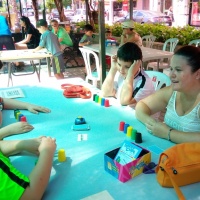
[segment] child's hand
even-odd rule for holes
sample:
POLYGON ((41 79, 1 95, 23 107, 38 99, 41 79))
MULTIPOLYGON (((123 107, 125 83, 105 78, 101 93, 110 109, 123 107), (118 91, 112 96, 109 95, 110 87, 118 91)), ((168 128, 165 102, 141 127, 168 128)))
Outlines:
POLYGON ((43 151, 50 153, 54 153, 56 149, 56 140, 54 138, 48 137, 42 137, 41 143, 38 149, 41 154, 43 151))
POLYGON ((34 129, 34 127, 28 123, 26 122, 17 122, 12 124, 11 124, 1 129, 4 129, 8 134, 9 132, 9 135, 24 133, 28 132, 34 129))
POLYGON ((50 113, 51 111, 51 110, 45 107, 40 106, 32 104, 29 104, 27 107, 27 111, 28 109, 31 113, 38 114, 38 110, 40 112, 46 113, 50 113))
POLYGON ((138 71, 141 65, 141 60, 137 60, 135 61, 134 61, 132 65, 130 67, 128 71, 128 73, 133 74, 135 75, 138 71))
POLYGON ((40 137, 32 139, 24 140, 23 140, 19 143, 21 151, 26 151, 30 153, 32 153, 36 155, 39 155, 39 151, 38 150, 41 143, 43 137, 46 137, 44 136, 40 136, 40 137))
POLYGON ((113 62, 117 62, 117 55, 113 55, 115 56, 112 56, 112 60, 113 62))
POLYGON ((111 61, 111 70, 109 71, 116 72, 117 72, 118 69, 117 64, 117 55, 113 55, 115 56, 112 56, 111 61))
POLYGON ((122 35, 125 36, 126 36, 126 29, 123 29, 122 35))

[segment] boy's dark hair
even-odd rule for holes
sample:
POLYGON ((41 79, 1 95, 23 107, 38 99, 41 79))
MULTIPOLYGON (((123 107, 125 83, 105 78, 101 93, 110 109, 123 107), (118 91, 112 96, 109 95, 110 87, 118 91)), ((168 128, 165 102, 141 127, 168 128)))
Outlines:
POLYGON ((110 33, 112 32, 108 29, 107 28, 106 33, 110 33))
POLYGON ((38 28, 42 26, 47 27, 48 27, 48 24, 46 20, 42 19, 41 19, 37 21, 36 26, 38 28))
POLYGON ((85 31, 94 31, 93 26, 89 24, 86 24, 84 28, 85 31))
POLYGON ((142 60, 142 52, 140 47, 136 44, 131 42, 127 42, 118 49, 117 54, 118 59, 126 62, 130 62, 132 63, 136 60, 142 60))

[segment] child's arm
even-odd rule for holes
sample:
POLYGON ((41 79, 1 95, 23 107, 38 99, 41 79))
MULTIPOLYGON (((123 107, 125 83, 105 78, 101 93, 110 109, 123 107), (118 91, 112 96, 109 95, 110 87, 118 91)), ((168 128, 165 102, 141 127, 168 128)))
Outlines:
POLYGON ((50 113, 49 112, 51 111, 48 108, 37 105, 31 104, 32 103, 23 102, 18 100, 6 98, 3 98, 4 109, 26 109, 33 113, 38 114, 38 112, 50 113))
POLYGON ((43 137, 42 140, 38 150, 39 150, 39 154, 40 153, 38 161, 35 167, 32 171, 29 176, 30 181, 30 185, 28 186, 23 194, 20 199, 23 200, 30 199, 31 196, 33 200, 34 199, 41 199, 48 184, 49 179, 52 166, 52 162, 53 160, 54 154, 56 147, 55 139, 53 139, 49 137, 43 137))
MULTIPOLYGON (((28 123, 26 122, 17 122, 10 124, 4 127, 0 128, 0 140, 2 140, 2 139, 11 135, 20 134, 28 132, 34 129, 34 127, 28 123)), ((0 125, 1 127, 1 123, 0 125)))
POLYGON ((83 47, 81 46, 83 46, 91 44, 90 43, 90 41, 86 42, 82 42, 82 44, 80 41, 79 46, 83 47))
POLYGON ((138 61, 134 61, 134 62, 129 69, 128 72, 126 79, 125 79, 121 90, 120 97, 120 101, 121 105, 126 105, 135 104, 136 102, 136 100, 132 97, 134 90, 135 89, 133 85, 134 85, 134 77, 135 75, 138 71, 141 65, 141 61, 139 59, 138 61))
POLYGON ((33 53, 34 52, 38 51, 44 48, 40 46, 36 47, 38 48, 33 49, 33 53))
POLYGON ((79 47, 80 45, 81 47, 87 45, 91 44, 89 43, 91 42, 87 40, 87 36, 85 34, 81 39, 79 43, 79 47))
POLYGON ((0 149, 1 153, 7 157, 13 155, 20 153, 24 151, 25 151, 38 155, 39 151, 38 150, 39 147, 43 137, 38 137, 38 138, 23 140, 4 140, 0 141, 0 149))
POLYGON ((116 92, 114 88, 114 79, 117 72, 117 58, 118 57, 114 56, 112 58, 111 64, 111 68, 108 73, 105 80, 104 80, 101 90, 101 95, 105 97, 112 96, 114 96, 116 92))
POLYGON ((5 141, 0 141, 0 151, 6 156, 12 155, 23 151, 27 151, 38 155, 39 153, 39 158, 37 163, 35 167, 30 174, 29 177, 30 182, 28 187, 25 190, 20 199, 23 200, 30 199, 42 199, 42 197, 47 186, 49 179, 52 166, 52 163, 56 146, 55 139, 53 139, 49 137, 41 137, 33 139, 27 140, 5 141))

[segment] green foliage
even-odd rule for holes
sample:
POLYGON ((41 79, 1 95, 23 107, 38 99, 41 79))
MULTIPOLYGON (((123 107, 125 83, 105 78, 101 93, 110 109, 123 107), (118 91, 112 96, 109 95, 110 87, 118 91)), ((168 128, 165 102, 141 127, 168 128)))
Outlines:
MULTIPOLYGON (((200 39, 200 31, 194 27, 188 25, 182 28, 181 27, 175 28, 176 27, 171 27, 159 24, 145 24, 135 23, 135 31, 139 33, 141 37, 147 35, 151 34, 155 36, 156 38, 156 42, 165 42, 167 39, 172 38, 178 38, 179 40, 179 45, 184 45, 188 44, 191 40, 198 39, 200 39)), ((116 24, 111 27, 113 36, 115 36, 119 37, 122 33, 122 28, 118 24, 117 26, 116 24)))
POLYGON ((0 12, 7 12, 7 7, 6 0, 2 0, 2 7, 0 7, 0 12))
POLYGON ((112 35, 118 37, 120 37, 122 33, 123 30, 120 24, 117 23, 112 26, 111 27, 112 35))
POLYGON ((76 25, 77 26, 81 27, 79 28, 84 28, 85 24, 86 26, 86 21, 79 21, 81 22, 77 22, 76 25))
MULTIPOLYGON (((48 8, 49 10, 53 10, 51 9, 56 8, 56 4, 55 4, 54 0, 47 0, 45 1, 46 5, 45 3, 47 9, 48 8)), ((71 6, 72 0, 62 0, 63 5, 64 7, 71 6)))

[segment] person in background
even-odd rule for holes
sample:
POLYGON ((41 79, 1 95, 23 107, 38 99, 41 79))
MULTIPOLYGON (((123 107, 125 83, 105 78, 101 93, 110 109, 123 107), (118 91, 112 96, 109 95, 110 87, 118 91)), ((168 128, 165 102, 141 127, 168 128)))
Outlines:
POLYGON ((151 79, 143 70, 141 67, 142 53, 141 49, 136 44, 131 42, 127 42, 118 49, 116 56, 113 56, 112 60, 111 67, 103 83, 101 90, 101 95, 105 97, 113 96, 117 98, 122 105, 132 105, 132 103, 134 107, 137 102, 155 92, 155 89, 151 79))
MULTIPOLYGON (((15 50, 14 42, 13 41, 12 36, 8 23, 7 18, 2 15, 0 15, 0 51, 2 51, 4 46, 5 46, 7 50, 15 50)), ((0 70, 3 66, 3 64, 1 60, 0 63, 0 70)))
MULTIPOLYGON (((112 36, 112 32, 108 29, 107 31, 106 29, 105 38, 105 39, 109 41, 110 40, 115 41, 116 43, 116 39, 112 36)), ((106 56, 106 63, 108 68, 110 68, 111 64, 111 57, 110 56, 106 56)))
MULTIPOLYGON (((23 15, 20 19, 20 24, 22 28, 24 31, 25 37, 22 41, 15 43, 15 47, 17 50, 28 49, 33 49, 38 46, 40 39, 41 34, 39 32, 30 21, 28 17, 24 16, 23 15)), ((16 62, 15 65, 18 71, 19 71, 23 70, 24 64, 25 63, 22 63, 16 62)))
POLYGON ((134 21, 130 20, 128 20, 121 23, 123 30, 121 37, 121 41, 120 45, 122 45, 126 43, 127 42, 132 42, 136 44, 140 47, 142 47, 142 40, 139 34, 135 31, 134 30, 134 21))
POLYGON ((20 19, 20 24, 22 27, 23 30, 24 28, 25 37, 22 41, 15 43, 16 50, 17 49, 33 49, 37 47, 39 45, 40 39, 41 34, 39 32, 30 21, 28 17, 24 16, 23 15, 20 19))
MULTIPOLYGON (((51 171, 54 154, 56 147, 56 143, 55 139, 48 137, 40 137, 38 138, 22 140, 0 140, 0 168, 1 168, 0 172, 1 182, 0 189, 1 199, 19 199, 23 200, 28 199, 42 199, 42 197, 48 184, 49 179, 51 171), (32 171, 30 172, 29 176, 22 174, 19 170, 14 167, 10 161, 9 157, 18 154, 22 153, 27 152, 34 154, 38 156, 38 160, 32 171)), ((23 166, 26 163, 22 163, 23 166)))
POLYGON ((105 38, 107 40, 112 40, 116 41, 116 39, 112 36, 112 32, 108 29, 107 31, 106 29, 105 38))
POLYGON ((142 100, 137 104, 136 109, 136 116, 141 122, 145 124, 149 133, 153 135, 161 138, 166 139, 175 143, 192 142, 200 142, 200 50, 198 47, 190 46, 185 46, 176 51, 171 60, 170 65, 170 76, 172 85, 161 89, 152 95, 142 100), (151 116, 153 114, 165 109, 166 107, 166 112, 164 118, 164 123, 155 121, 151 116))
POLYGON ((16 122, 8 125, 4 127, 1 127, 3 122, 3 118, 2 113, 3 115, 3 110, 19 109, 20 110, 29 110, 31 113, 38 114, 38 112, 50 113, 49 112, 51 111, 49 109, 41 106, 13 99, 3 98, 0 97, 0 136, 0 140, 10 135, 18 134, 27 132, 32 130, 34 127, 27 122, 16 122))
POLYGON ((63 72, 64 74, 65 69, 64 65, 64 61, 62 53, 59 42, 57 36, 50 31, 48 29, 48 25, 46 20, 42 19, 41 18, 38 22, 37 20, 36 26, 39 31, 42 35, 41 36, 40 42, 38 47, 33 50, 33 52, 35 52, 41 50, 42 48, 46 48, 53 56, 52 61, 52 65, 55 77, 57 78, 55 79, 63 79, 64 77, 63 72))
POLYGON ((65 29, 66 28, 64 28, 60 26, 59 25, 57 20, 54 19, 50 21, 52 22, 50 23, 52 28, 52 32, 56 35, 57 35, 59 41, 61 46, 61 50, 63 51, 66 47, 72 47, 73 45, 73 43, 69 35, 65 29))
POLYGON ((173 9, 171 5, 170 8, 168 10, 167 14, 171 19, 173 23, 174 21, 173 9))
POLYGON ((81 39, 79 43, 80 48, 82 46, 93 44, 92 43, 93 39, 92 36, 94 31, 93 27, 89 24, 86 24, 84 28, 85 33, 81 39))

